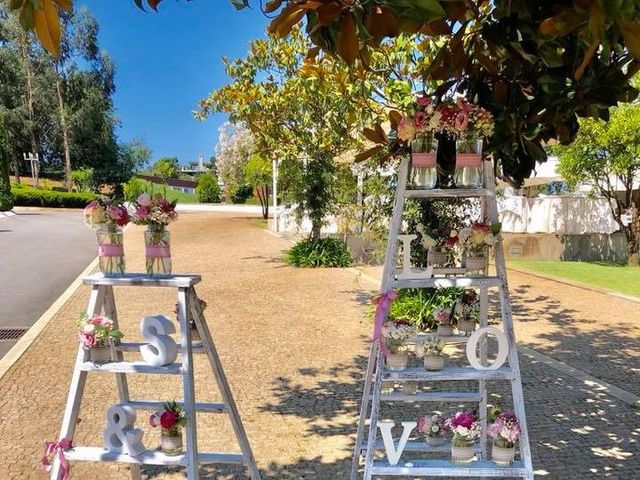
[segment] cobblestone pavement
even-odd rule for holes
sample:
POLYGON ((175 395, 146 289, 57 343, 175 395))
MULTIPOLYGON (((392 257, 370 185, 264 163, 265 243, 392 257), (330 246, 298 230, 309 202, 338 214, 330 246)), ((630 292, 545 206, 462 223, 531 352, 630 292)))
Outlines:
MULTIPOLYGON (((263 231, 257 219, 238 214, 185 214, 171 227, 175 272, 200 272, 205 279, 197 288, 200 297, 208 302, 206 314, 264 479, 340 480, 347 478, 371 323, 364 318, 372 285, 360 280, 349 270, 297 270, 282 264, 280 257, 288 243, 263 231)), ((543 479, 637 479, 640 468, 638 441, 640 437, 640 412, 599 390, 521 355, 535 467, 543 479)), ((76 348, 73 331, 74 320, 86 307, 88 289, 82 286, 65 305, 17 363, 0 379, 0 408, 5 412, 0 421, 0 462, 3 466, 2 479, 30 479, 47 478, 38 465, 44 440, 57 438, 76 348)), ((554 302, 556 311, 570 316, 557 318, 548 308, 539 314, 528 296, 537 296, 538 279, 520 279, 512 275, 511 284, 518 303, 528 307, 518 312, 518 336, 525 342, 556 358, 575 359, 579 353, 585 368, 597 364, 609 381, 624 389, 638 371, 636 332, 621 322, 621 299, 598 298, 598 308, 617 314, 618 320, 597 316, 600 329, 585 337, 586 347, 577 339, 567 338, 595 325, 582 322, 591 308, 585 298, 585 312, 574 305, 575 295, 556 300, 556 285, 540 287, 547 298, 536 300, 540 306, 554 302), (610 339, 625 348, 605 348, 610 339), (608 370, 627 369, 618 376, 608 370)), ((117 402, 114 377, 90 373, 74 442, 78 445, 100 445, 106 407, 117 402)), ((138 340, 138 322, 143 315, 162 313, 170 315, 175 299, 159 289, 116 289, 121 324, 129 341, 138 340)), ((231 429, 222 416, 198 415, 200 448, 204 451, 235 451, 231 429)), ((141 399, 169 399, 181 397, 179 379, 132 374, 129 381, 132 395, 141 399)), ((124 465, 73 462, 72 479, 129 479, 124 465)), ((125 233, 129 271, 142 269, 142 229, 131 228, 125 233)), ((211 377, 202 358, 196 360, 196 397, 202 401, 216 401, 211 377)), ((203 467, 202 478, 226 480, 246 478, 242 469, 203 467)), ((183 479, 182 470, 145 468, 145 479, 183 479)), ((153 449, 160 436, 139 417, 139 426, 145 430, 144 444, 153 449)), ((504 404, 510 395, 498 384, 490 397, 493 403, 504 404)), ((395 419, 413 419, 420 412, 415 405, 402 414, 390 411, 395 419)))

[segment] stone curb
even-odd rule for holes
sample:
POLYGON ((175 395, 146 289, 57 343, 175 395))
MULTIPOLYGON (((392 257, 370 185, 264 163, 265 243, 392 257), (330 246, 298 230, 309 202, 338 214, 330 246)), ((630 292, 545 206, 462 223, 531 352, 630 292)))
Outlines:
POLYGON ((9 217, 17 215, 16 214, 16 213, 12 211, 7 211, 3 212, 0 212, 0 219, 9 217))
POLYGON ((554 276, 512 267, 507 264, 507 270, 512 270, 521 274, 530 275, 539 278, 552 281, 587 290, 608 295, 621 299, 637 303, 640 303, 640 297, 622 294, 611 290, 599 287, 554 276))
POLYGON ((71 297, 82 284, 82 279, 94 270, 99 262, 97 256, 78 276, 68 287, 27 331, 7 353, 5 356, 0 359, 0 381, 7 372, 22 356, 50 321, 71 297))

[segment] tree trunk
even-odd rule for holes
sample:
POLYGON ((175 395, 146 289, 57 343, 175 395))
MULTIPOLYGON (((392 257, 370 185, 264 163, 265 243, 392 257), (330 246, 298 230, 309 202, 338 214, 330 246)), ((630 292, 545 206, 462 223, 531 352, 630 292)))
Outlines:
POLYGON ((263 219, 268 219, 269 201, 268 195, 269 195, 269 186, 260 186, 255 189, 256 193, 261 205, 263 219))
POLYGON ((20 185, 21 183, 20 179, 19 158, 17 155, 14 155, 13 160, 14 177, 16 184, 20 185))
MULTIPOLYGON (((31 147, 31 152, 34 156, 37 152, 37 146, 35 134, 35 125, 33 101, 33 88, 32 84, 33 74, 31 66, 31 62, 28 53, 29 38, 24 31, 21 36, 21 42, 22 58, 26 74, 27 98, 27 110, 29 122, 29 135, 31 147)), ((35 179, 35 186, 39 187, 39 173, 38 165, 33 164, 34 170, 33 174, 35 179)))
POLYGON ((639 244, 640 240, 640 221, 638 209, 633 204, 629 211, 631 215, 631 221, 629 225, 623 228, 627 242, 628 264, 630 266, 640 266, 639 244))
POLYGON ((322 223, 323 222, 312 219, 312 228, 310 234, 310 238, 313 239, 317 239, 321 238, 321 233, 322 223))
POLYGON ((59 75, 56 81, 56 86, 61 124, 65 162, 65 186, 68 191, 72 191, 71 184, 71 162, 69 140, 69 135, 64 108, 64 102, 62 92, 62 82, 59 75))

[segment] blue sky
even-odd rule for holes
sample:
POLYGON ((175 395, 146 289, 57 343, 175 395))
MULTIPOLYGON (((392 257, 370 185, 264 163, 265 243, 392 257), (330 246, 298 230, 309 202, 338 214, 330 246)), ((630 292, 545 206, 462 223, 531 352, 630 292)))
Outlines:
POLYGON ((191 114, 199 100, 207 96, 210 91, 225 84, 227 80, 221 60, 222 55, 232 58, 244 56, 250 41, 263 35, 269 20, 256 8, 237 12, 228 0, 195 0, 191 2, 170 0, 164 0, 159 7, 159 13, 151 11, 144 13, 135 6, 133 0, 83 0, 77 4, 85 4, 98 20, 100 27, 99 39, 101 47, 109 52, 116 65, 116 83, 115 106, 122 125, 118 132, 120 140, 127 141, 136 136, 144 137, 153 151, 153 160, 165 156, 177 156, 182 163, 195 160, 201 152, 207 158, 213 154, 218 134, 218 128, 227 118, 223 115, 212 116, 205 122, 196 121, 191 114))

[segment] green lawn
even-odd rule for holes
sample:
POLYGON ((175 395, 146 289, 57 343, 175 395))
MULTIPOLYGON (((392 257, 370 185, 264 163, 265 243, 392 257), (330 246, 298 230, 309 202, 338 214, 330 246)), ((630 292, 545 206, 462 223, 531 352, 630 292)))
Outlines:
POLYGON ((594 262, 550 261, 542 261, 510 260, 507 265, 520 269, 536 272, 592 285, 625 294, 640 297, 640 268, 594 262))
MULTIPOLYGON (((199 203, 194 195, 186 193, 176 191, 167 186, 166 189, 166 196, 167 200, 171 201, 176 200, 180 203, 199 203)), ((162 185, 154 184, 143 179, 139 179, 144 186, 145 190, 149 193, 159 193, 165 196, 165 187, 162 185)))

